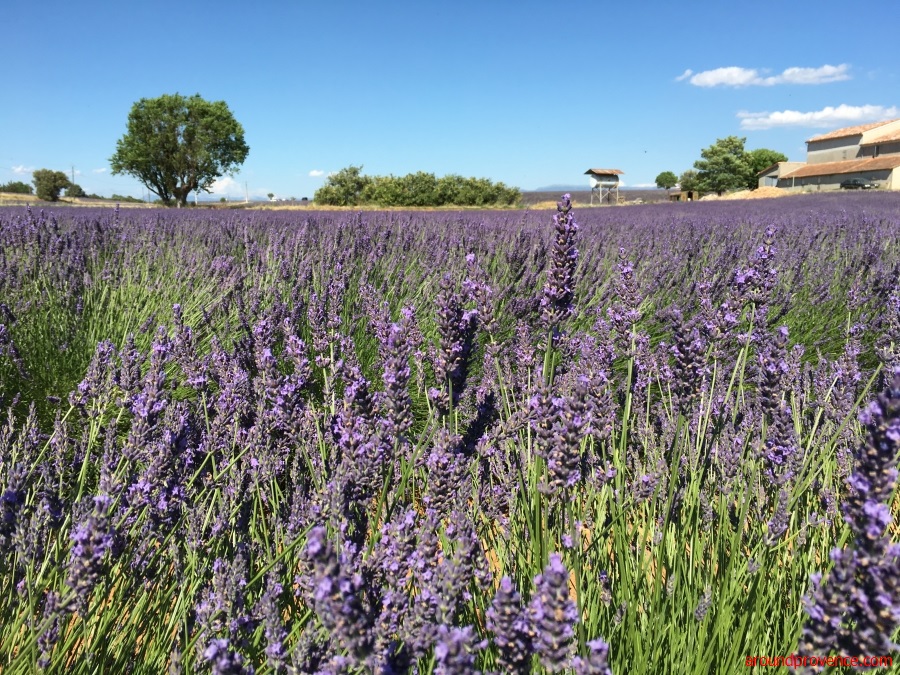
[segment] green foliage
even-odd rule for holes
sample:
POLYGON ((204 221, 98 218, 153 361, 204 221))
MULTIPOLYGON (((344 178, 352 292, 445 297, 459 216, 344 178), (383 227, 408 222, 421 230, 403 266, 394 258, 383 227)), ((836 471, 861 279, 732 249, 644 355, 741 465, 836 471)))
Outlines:
POLYGON ((321 204, 340 206, 351 206, 360 204, 364 193, 373 179, 362 175, 362 166, 356 166, 352 165, 328 176, 325 184, 314 193, 314 200, 321 204))
POLYGON ((673 172, 669 171, 662 172, 656 177, 655 182, 658 188, 666 189, 667 191, 673 187, 678 183, 678 178, 673 172))
POLYGON ((33 194, 33 188, 32 186, 20 181, 12 181, 8 183, 0 186, 0 192, 19 194, 26 194, 30 195, 33 194))
POLYGON ((748 189, 756 189, 758 186, 758 176, 759 172, 779 162, 788 161, 788 157, 782 153, 765 148, 761 148, 747 152, 747 157, 750 168, 750 173, 747 184, 748 189))
POLYGON ((395 207, 455 206, 505 206, 517 204, 521 196, 519 190, 484 178, 468 178, 453 174, 438 178, 432 173, 418 172, 400 176, 365 176, 361 174, 362 167, 351 166, 329 177, 325 185, 315 193, 314 200, 318 203, 343 206, 366 204, 395 207))
POLYGON ((723 139, 718 139, 716 143, 701 151, 702 159, 695 162, 694 167, 698 172, 698 178, 700 189, 706 192, 714 192, 720 195, 727 191, 745 187, 751 170, 744 148, 745 137, 730 136, 723 139))
POLYGON ((115 194, 114 193, 110 199, 120 202, 135 203, 144 203, 142 199, 137 198, 130 196, 126 196, 115 194))
POLYGON ((78 185, 70 182, 66 189, 66 196, 72 198, 76 198, 83 197, 87 196, 84 190, 78 185))
POLYGON ((697 172, 693 170, 685 170, 678 179, 678 183, 682 192, 699 192, 700 186, 697 172))
POLYGON ((190 97, 174 94, 152 99, 142 99, 135 103, 128 117, 127 132, 117 143, 116 153, 109 159, 113 174, 128 174, 134 176, 166 204, 185 206, 190 192, 201 190, 209 192, 215 180, 226 174, 233 175, 249 154, 249 148, 244 140, 244 131, 224 101, 208 102, 196 94, 190 97))
POLYGON ((67 188, 70 183, 64 172, 47 169, 40 169, 33 172, 33 180, 36 192, 38 198, 50 201, 57 201, 62 190, 67 188))
POLYGON ((712 145, 701 152, 702 159, 695 162, 694 167, 697 171, 698 186, 701 191, 721 194, 729 190, 746 189, 756 189, 758 185, 758 172, 780 161, 788 161, 783 153, 763 148, 745 152, 744 145, 747 138, 732 136, 718 140, 712 145))

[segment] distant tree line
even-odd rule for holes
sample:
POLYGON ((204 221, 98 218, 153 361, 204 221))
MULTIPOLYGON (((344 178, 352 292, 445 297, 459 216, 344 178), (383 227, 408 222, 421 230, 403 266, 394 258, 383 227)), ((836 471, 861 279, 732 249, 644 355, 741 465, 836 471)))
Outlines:
POLYGON ((501 182, 493 182, 484 178, 469 178, 453 174, 438 178, 432 173, 421 172, 411 173, 404 176, 369 176, 362 174, 362 166, 350 166, 329 176, 325 183, 314 195, 314 201, 319 204, 342 206, 355 206, 364 204, 387 207, 462 206, 509 206, 517 204, 521 198, 520 191, 501 182))
MULTIPOLYGON (((0 192, 27 195, 34 195, 40 199, 48 201, 57 201, 64 190, 66 197, 71 198, 103 199, 101 195, 87 193, 77 184, 71 182, 64 172, 45 169, 40 169, 33 172, 33 186, 21 181, 11 181, 5 184, 0 184, 0 192)), ((142 202, 142 200, 131 197, 113 195, 111 199, 118 201, 127 201, 142 202)))
POLYGON ((0 185, 0 192, 19 194, 26 194, 30 195, 33 194, 33 190, 32 186, 20 181, 12 181, 8 183, 0 185))
POLYGON ((758 173, 778 162, 789 160, 783 153, 764 148, 747 151, 744 146, 746 141, 744 137, 729 136, 718 140, 712 145, 701 151, 701 159, 694 162, 693 169, 686 170, 676 179, 675 174, 670 171, 663 172, 656 177, 657 187, 668 189, 678 184, 682 192, 714 193, 720 195, 727 191, 747 189, 752 190, 758 188, 758 173))

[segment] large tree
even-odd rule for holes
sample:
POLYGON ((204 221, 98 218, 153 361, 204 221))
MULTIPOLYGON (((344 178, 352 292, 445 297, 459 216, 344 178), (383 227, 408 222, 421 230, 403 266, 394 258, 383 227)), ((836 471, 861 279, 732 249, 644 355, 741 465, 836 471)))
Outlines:
POLYGON ((224 101, 208 102, 198 95, 187 97, 175 94, 151 99, 142 99, 134 104, 129 114, 126 133, 117 143, 116 153, 109 159, 113 174, 128 174, 135 177, 167 204, 186 205, 188 196, 193 190, 209 192, 214 182, 223 175, 233 175, 249 154, 249 149, 244 139, 244 131, 224 101))
POLYGON ((702 159, 695 162, 693 167, 697 170, 700 189, 706 192, 714 192, 720 195, 725 191, 737 189, 746 187, 750 168, 744 148, 746 138, 731 136, 717 140, 715 144, 701 151, 702 159))
POLYGON ((758 173, 770 167, 779 162, 788 161, 788 157, 782 153, 772 150, 764 148, 748 151, 746 154, 750 170, 750 174, 748 177, 747 186, 750 190, 758 188, 758 173))
POLYGON ((655 182, 658 188, 669 190, 678 183, 678 178, 672 171, 664 171, 657 176, 655 182))
POLYGON ((69 186, 70 182, 65 173, 48 169, 40 169, 33 172, 33 181, 37 197, 44 200, 53 201, 57 201, 61 191, 69 186))

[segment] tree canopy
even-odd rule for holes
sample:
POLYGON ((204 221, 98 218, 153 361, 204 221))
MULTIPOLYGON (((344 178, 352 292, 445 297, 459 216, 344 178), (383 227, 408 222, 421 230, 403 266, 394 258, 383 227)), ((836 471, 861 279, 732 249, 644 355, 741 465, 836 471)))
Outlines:
POLYGON ((698 175, 696 171, 689 169, 682 173, 678 180, 679 187, 682 192, 697 192, 701 189, 698 180, 698 175))
POLYGON ((358 205, 362 200, 363 192, 372 181, 372 179, 362 174, 362 166, 356 166, 352 165, 328 176, 325 184, 314 193, 314 201, 324 204, 340 206, 358 205))
POLYGON ((678 183, 678 178, 672 171, 664 171, 657 176, 655 182, 658 188, 669 190, 678 183))
POLYGON ((745 137, 730 136, 719 140, 701 152, 701 159, 694 162, 694 167, 697 171, 697 180, 701 191, 721 194, 726 191, 740 189, 754 189, 758 187, 758 172, 780 161, 787 161, 787 157, 779 152, 763 148, 750 151, 745 150, 744 145, 746 141, 745 137))
POLYGON ((750 168, 744 148, 745 138, 730 136, 723 139, 718 139, 716 143, 701 151, 701 158, 693 164, 698 173, 698 180, 701 190, 721 194, 727 191, 746 187, 750 168))
POLYGON ((419 171, 402 176, 363 176, 361 166, 350 166, 329 176, 325 184, 314 195, 314 201, 323 204, 348 206, 366 203, 381 206, 468 206, 513 205, 521 199, 520 190, 483 178, 469 178, 453 174, 438 178, 432 173, 419 171))
POLYGON ((57 201, 61 191, 69 186, 70 182, 65 173, 48 169, 40 169, 33 172, 32 176, 35 188, 36 196, 41 199, 51 201, 57 201))
POLYGON ((244 139, 244 131, 224 101, 207 102, 197 94, 186 97, 177 94, 136 101, 129 114, 126 133, 117 143, 116 152, 110 159, 112 174, 128 174, 134 176, 166 204, 186 205, 189 192, 202 190, 208 193, 216 180, 224 175, 233 175, 248 156, 249 149, 244 139))
POLYGON ((72 198, 78 198, 87 196, 83 188, 77 184, 70 182, 66 188, 66 196, 72 198))
POLYGON ((779 162, 788 161, 788 157, 782 153, 772 150, 763 148, 747 151, 747 158, 749 163, 750 171, 747 185, 748 189, 755 189, 758 185, 758 173, 763 170, 779 162))

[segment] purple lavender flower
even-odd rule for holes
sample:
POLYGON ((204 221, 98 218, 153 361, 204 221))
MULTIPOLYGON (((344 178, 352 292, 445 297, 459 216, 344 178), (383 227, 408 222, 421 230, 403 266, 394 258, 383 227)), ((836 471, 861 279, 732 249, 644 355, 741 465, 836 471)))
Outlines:
POLYGON ((255 628, 257 623, 247 602, 248 564, 244 553, 240 551, 232 562, 218 557, 213 564, 213 574, 209 586, 204 590, 196 607, 196 618, 202 629, 210 634, 227 633, 230 643, 241 647, 255 628))
POLYGON ((404 308, 400 324, 391 324, 387 332, 384 347, 386 354, 383 372, 383 380, 385 388, 384 405, 386 412, 384 424, 384 433, 388 439, 399 442, 411 428, 412 422, 411 400, 409 393, 409 387, 411 372, 409 361, 413 348, 410 338, 410 329, 412 321, 412 309, 404 308))
POLYGON ((569 594, 569 573, 558 554, 551 554, 549 563, 542 573, 535 578, 535 591, 528 608, 529 618, 534 641, 535 652, 539 655, 541 664, 550 672, 555 673, 562 672, 567 668, 575 646, 574 624, 579 620, 578 611, 569 594))
POLYGON ((76 594, 78 611, 82 614, 86 613, 89 599, 112 555, 116 552, 117 534, 111 522, 111 513, 112 501, 107 495, 94 496, 92 510, 85 519, 75 526, 71 534, 72 546, 70 550, 66 583, 76 594))
MULTIPOLYGON (((27 472, 26 467, 17 463, 11 467, 7 476, 3 476, 6 484, 2 486, 3 491, 0 495, 0 555, 12 547, 12 541, 18 525, 20 516, 24 508, 26 499, 25 480, 27 472)), ((2 461, 0 461, 0 470, 4 469, 2 461)))
POLYGON ((705 590, 703 595, 694 611, 694 616, 696 621, 703 622, 712 604, 712 595, 711 590, 708 586, 705 590))
POLYGON ((434 671, 435 675, 466 675, 479 673, 475 669, 475 653, 484 647, 484 643, 475 640, 474 628, 470 625, 461 628, 442 625, 438 627, 434 649, 435 665, 434 671))
POLYGON ((324 527, 315 527, 309 532, 304 555, 312 569, 311 576, 312 581, 311 602, 318 618, 329 632, 333 641, 356 663, 362 665, 373 656, 374 641, 372 612, 365 602, 364 591, 364 581, 358 570, 358 561, 347 560, 345 564, 339 559, 326 535, 324 527))
POLYGON ((433 397, 439 412, 445 415, 451 406, 457 403, 465 387, 470 356, 474 348, 475 335, 478 324, 478 310, 466 310, 463 305, 463 299, 455 290, 450 274, 444 274, 441 279, 439 291, 436 298, 437 306, 436 320, 439 337, 439 346, 434 355, 435 378, 440 386, 437 396, 433 397))
POLYGON ((209 665, 213 675, 253 675, 255 669, 249 665, 244 666, 244 657, 236 651, 232 650, 229 640, 225 638, 218 638, 210 641, 203 653, 203 658, 209 665))
POLYGON ((675 308, 670 311, 673 325, 673 343, 670 350, 675 360, 672 392, 682 414, 689 414, 692 405, 703 388, 706 372, 705 355, 706 345, 700 334, 700 330, 694 323, 685 320, 679 309, 675 308))
POLYGON ((452 435, 443 428, 438 428, 435 433, 434 443, 426 461, 428 472, 428 482, 425 503, 438 521, 447 515, 457 502, 459 493, 464 491, 467 466, 467 462, 460 450, 460 437, 452 435))
POLYGON ((851 492, 844 505, 844 516, 854 536, 848 549, 834 549, 831 554, 834 565, 827 579, 818 574, 813 576, 811 594, 805 601, 809 619, 804 627, 798 650, 801 654, 825 654, 836 652, 845 655, 888 654, 899 647, 890 640, 900 624, 900 545, 892 543, 885 531, 891 519, 889 503, 897 482, 897 464, 900 445, 900 373, 895 373, 891 385, 859 415, 866 428, 867 440, 857 449, 855 466, 850 479, 851 492))
POLYGON ((276 567, 267 574, 265 589, 260 599, 261 612, 264 624, 264 636, 266 640, 266 647, 265 652, 268 666, 276 673, 282 673, 287 671, 287 652, 286 645, 288 633, 282 618, 279 599, 283 592, 283 586, 278 580, 283 577, 283 569, 276 567))
POLYGON ((44 604, 42 625, 44 629, 38 637, 38 647, 40 651, 38 666, 41 670, 45 670, 50 666, 53 649, 60 637, 60 620, 63 613, 59 596, 55 591, 50 591, 45 598, 44 604))
POLYGON ((494 634, 493 643, 498 651, 498 665, 504 672, 525 674, 531 672, 532 657, 534 653, 532 635, 530 634, 528 621, 522 605, 522 598, 509 577, 502 577, 492 603, 486 614, 486 627, 494 634))
POLYGON ((577 656, 573 659, 572 668, 575 675, 612 675, 612 671, 608 664, 609 646, 606 642, 599 638, 586 642, 590 654, 586 657, 577 656))
POLYGON ((570 195, 565 193, 557 206, 557 211, 553 219, 556 234, 550 264, 541 302, 542 318, 546 328, 554 329, 574 311, 575 287, 575 274, 578 258, 578 250, 576 246, 576 237, 578 226, 572 213, 570 195))

